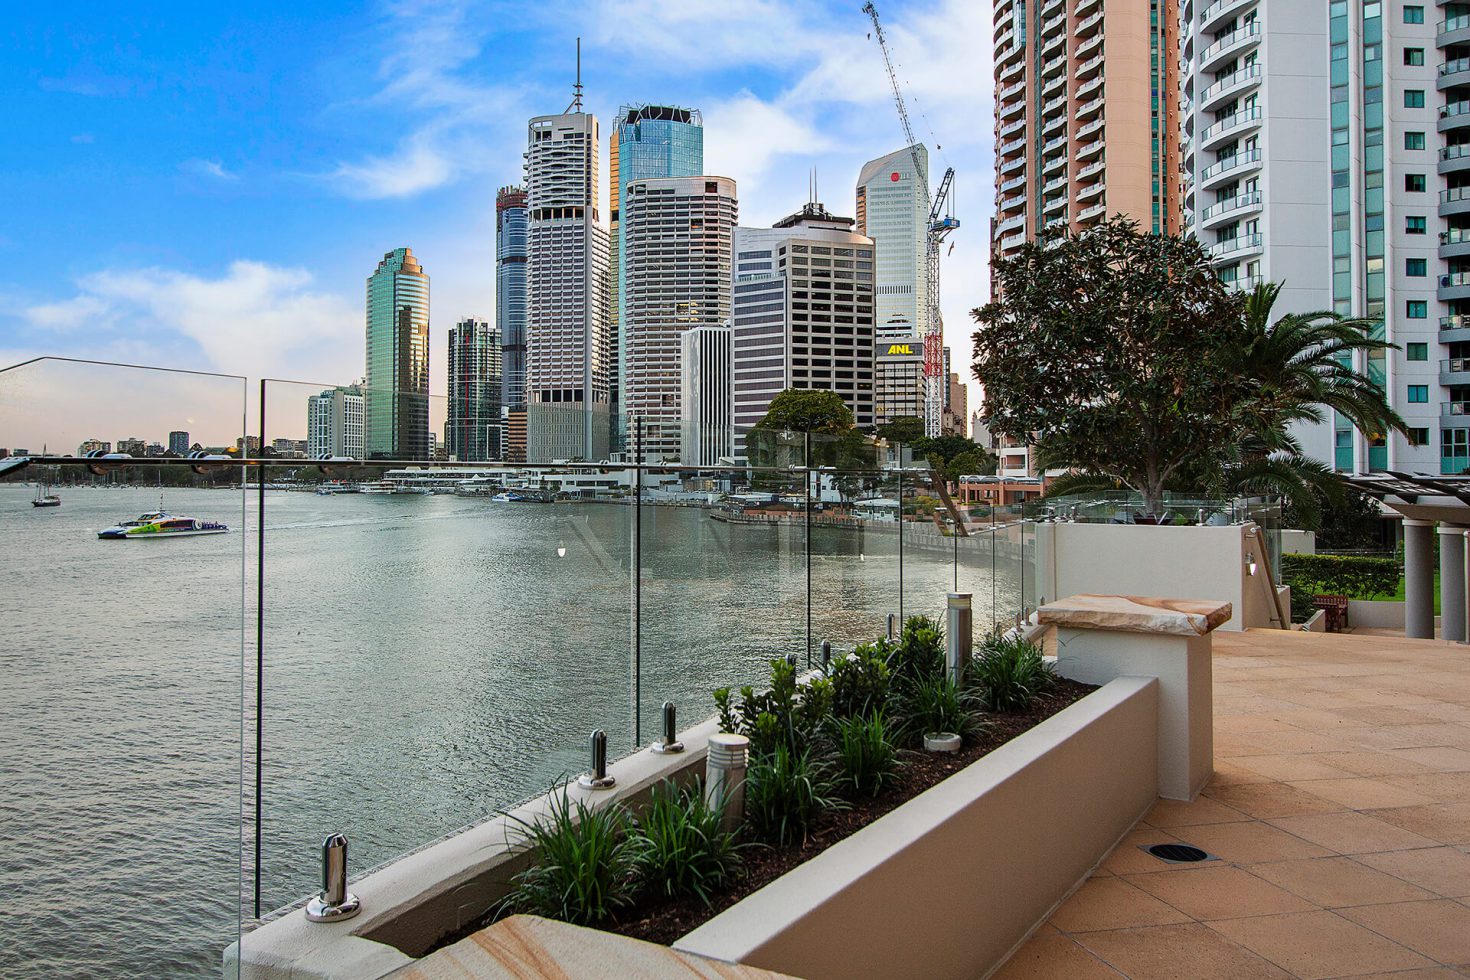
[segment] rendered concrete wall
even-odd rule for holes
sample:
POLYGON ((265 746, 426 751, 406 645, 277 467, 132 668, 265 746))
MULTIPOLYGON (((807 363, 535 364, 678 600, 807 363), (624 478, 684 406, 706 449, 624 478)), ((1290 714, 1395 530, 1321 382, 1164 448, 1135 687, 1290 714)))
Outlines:
POLYGON ((1076 594, 1164 596, 1231 602, 1233 614, 1222 630, 1282 627, 1290 615, 1274 608, 1260 541, 1245 531, 1254 526, 1150 526, 1073 523, 1047 523, 1036 526, 1038 556, 1037 589, 1044 602, 1076 594), (1257 574, 1248 575, 1246 557, 1256 557, 1257 574))
POLYGON ((1283 529, 1279 532, 1281 537, 1281 549, 1284 554, 1316 554, 1315 532, 1311 531, 1291 529, 1283 529))
POLYGON ((1089 872, 1156 799, 1159 684, 1152 676, 1119 678, 728 909, 674 944, 676 949, 816 980, 831 977, 976 978, 999 965, 1089 872))

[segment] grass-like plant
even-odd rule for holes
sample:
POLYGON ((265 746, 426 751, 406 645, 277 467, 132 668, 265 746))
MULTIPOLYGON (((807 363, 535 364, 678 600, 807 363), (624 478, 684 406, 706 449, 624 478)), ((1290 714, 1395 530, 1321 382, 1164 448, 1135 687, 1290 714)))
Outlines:
POLYGON ((905 622, 898 642, 890 652, 889 665, 896 681, 901 684, 911 684, 920 682, 942 674, 944 669, 944 638, 943 629, 939 622, 927 616, 911 616, 905 622))
POLYGON ((851 655, 836 658, 829 667, 828 675, 831 682, 833 715, 840 720, 869 715, 884 710, 888 702, 892 673, 888 663, 892 647, 881 638, 876 644, 860 644, 851 655))
POLYGON ((508 911, 526 912, 581 925, 599 923, 616 910, 632 903, 636 895, 638 871, 644 845, 643 839, 632 832, 632 822, 627 810, 617 803, 595 809, 579 800, 571 801, 565 787, 548 795, 549 812, 540 819, 526 820, 512 816, 519 842, 534 849, 534 864, 513 878, 513 890, 502 906, 508 911))
POLYGON ((835 747, 840 774, 839 783, 842 791, 850 795, 876 797, 896 779, 901 764, 888 722, 882 710, 867 715, 835 720, 835 747))
POLYGON ((912 688, 906 700, 908 721, 907 733, 915 741, 921 740, 924 735, 936 733, 951 733, 965 736, 973 734, 976 727, 974 715, 967 704, 964 693, 947 675, 941 674, 921 681, 912 688))
POLYGON ((967 680, 983 706, 988 710, 999 712, 1015 712, 1029 709, 1038 695, 1050 688, 1055 681, 1054 669, 1043 658, 1041 646, 1019 637, 993 636, 986 641, 978 656, 972 660, 967 675, 967 680))
POLYGON ((760 839, 773 844, 784 845, 804 841, 814 820, 824 810, 845 808, 845 804, 835 795, 834 780, 827 765, 814 758, 809 746, 796 751, 778 742, 768 755, 753 757, 747 771, 745 787, 746 820, 753 834, 760 839))
POLYGON ((638 821, 637 834, 643 841, 638 860, 646 887, 662 898, 676 898, 688 895, 697 896, 708 908, 713 896, 725 888, 741 870, 741 846, 733 833, 721 828, 723 806, 713 806, 706 801, 698 783, 681 790, 667 779, 654 788, 650 805, 638 821))

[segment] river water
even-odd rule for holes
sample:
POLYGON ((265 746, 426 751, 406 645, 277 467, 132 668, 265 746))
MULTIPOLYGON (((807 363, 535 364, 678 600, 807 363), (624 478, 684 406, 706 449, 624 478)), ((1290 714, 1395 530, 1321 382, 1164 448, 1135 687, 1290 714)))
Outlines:
MULTIPOLYGON (((587 731, 604 728, 614 757, 634 746, 633 628, 634 508, 617 504, 508 504, 449 496, 320 496, 271 490, 266 505, 260 888, 261 913, 292 903, 318 887, 317 846, 329 831, 349 835, 353 872, 384 863, 583 769, 587 731)), ((221 490, 168 490, 169 511, 229 523, 236 534, 165 541, 98 541, 95 530, 158 506, 157 490, 64 488, 61 509, 33 509, 30 488, 0 485, 0 677, 0 975, 8 978, 214 976, 221 952, 255 910, 256 494, 221 490)), ((807 633, 840 649, 878 635, 899 604, 899 543, 894 528, 816 528, 809 560, 802 526, 730 526, 698 508, 644 506, 641 513, 640 742, 657 737, 659 704, 672 699, 686 725, 710 714, 715 687, 759 682, 769 657, 788 652, 805 658, 807 633)), ((977 625, 1013 614, 1021 601, 1022 569, 977 538, 950 549, 919 547, 916 535, 903 552, 904 613, 939 614, 954 587, 975 593, 977 625)))

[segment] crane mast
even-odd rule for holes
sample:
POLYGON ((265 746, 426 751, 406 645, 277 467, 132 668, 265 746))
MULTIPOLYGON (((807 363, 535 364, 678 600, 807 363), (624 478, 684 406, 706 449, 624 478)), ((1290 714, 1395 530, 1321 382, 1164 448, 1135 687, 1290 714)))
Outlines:
POLYGON ((940 252, 943 239, 960 224, 957 219, 944 213, 954 177, 954 168, 947 168, 937 193, 931 196, 927 168, 922 166, 905 101, 876 7, 870 0, 861 8, 871 19, 874 35, 879 43, 900 121, 911 155, 927 214, 925 261, 927 275, 925 323, 921 325, 923 332, 925 389, 924 424, 926 435, 937 438, 941 433, 945 382, 942 365, 942 318, 940 310, 940 252))

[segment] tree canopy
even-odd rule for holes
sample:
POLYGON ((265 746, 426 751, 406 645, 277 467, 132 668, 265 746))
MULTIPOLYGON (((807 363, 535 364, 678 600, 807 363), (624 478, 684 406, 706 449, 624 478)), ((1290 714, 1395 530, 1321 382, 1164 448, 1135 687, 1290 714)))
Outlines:
POLYGON ((829 390, 791 388, 781 392, 774 397, 765 416, 756 424, 756 428, 808 432, 841 433, 853 429, 855 424, 854 414, 839 394, 829 390))

